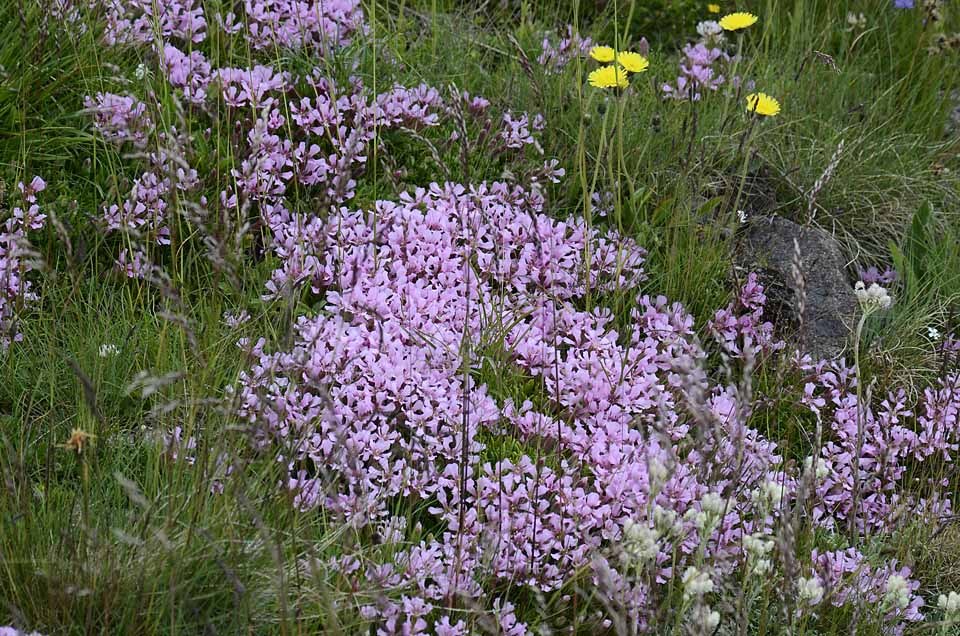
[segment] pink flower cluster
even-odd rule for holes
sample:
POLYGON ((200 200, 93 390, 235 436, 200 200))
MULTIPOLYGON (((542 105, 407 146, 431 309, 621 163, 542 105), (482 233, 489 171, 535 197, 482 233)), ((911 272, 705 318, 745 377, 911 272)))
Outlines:
POLYGON ((881 273, 876 267, 872 266, 864 270, 860 270, 860 280, 869 285, 875 283, 886 286, 892 285, 898 281, 900 277, 898 272, 888 267, 881 273))
POLYGON ((95 128, 107 140, 121 144, 128 141, 138 148, 145 148, 150 132, 153 128, 153 123, 145 104, 131 95, 120 95, 100 92, 94 97, 85 97, 85 107, 93 115, 95 128))
MULTIPOLYGON (((261 211, 268 227, 285 223, 288 218, 283 199, 291 182, 317 189, 330 204, 338 204, 353 198, 357 178, 367 161, 368 146, 380 131, 401 127, 416 129, 437 125, 442 101, 435 90, 424 85, 409 89, 398 86, 371 99, 360 80, 356 80, 344 91, 331 80, 322 78, 311 82, 313 97, 302 97, 291 102, 289 116, 293 124, 294 139, 281 137, 287 118, 276 108, 268 90, 259 99, 263 110, 246 135, 247 149, 241 149, 245 157, 233 173, 237 180, 238 191, 221 194, 225 201, 250 200, 263 202, 261 211)), ((269 90, 279 90, 282 85, 271 86, 269 90)))
MULTIPOLYGON (((960 376, 948 375, 926 389, 915 407, 910 408, 903 390, 886 395, 875 408, 870 404, 859 406, 855 370, 842 365, 821 363, 800 365, 809 374, 802 402, 829 425, 829 435, 824 441, 820 455, 829 472, 818 484, 814 517, 819 526, 844 530, 851 525, 862 531, 878 532, 907 522, 912 515, 924 513, 940 516, 951 514, 952 501, 944 496, 917 500, 903 488, 909 466, 915 468, 925 461, 951 462, 960 442, 960 376)), ((948 485, 945 477, 942 482, 925 484, 934 493, 948 485)))
POLYGON ((36 300, 36 295, 32 290, 32 284, 27 276, 35 267, 35 263, 27 236, 29 232, 41 229, 45 226, 46 215, 41 212, 36 196, 46 188, 46 182, 36 175, 28 184, 18 183, 18 189, 22 202, 22 206, 14 206, 11 214, 0 227, 0 352, 6 353, 12 343, 21 341, 23 337, 18 325, 18 313, 27 305, 36 300))
MULTIPOLYGON (((735 89, 740 87, 741 77, 736 76, 731 79, 723 75, 723 68, 731 66, 731 62, 736 62, 736 57, 729 54, 723 48, 725 39, 723 30, 718 23, 711 21, 698 23, 697 30, 701 37, 696 42, 686 44, 682 50, 683 55, 680 64, 680 74, 674 84, 664 83, 661 88, 664 97, 672 99, 698 101, 706 97, 708 93, 718 91, 723 84, 730 83, 735 89)), ((753 81, 747 81, 746 88, 752 91, 753 81)))
MULTIPOLYGON (((104 204, 100 223, 107 232, 122 232, 136 239, 139 246, 150 240, 159 245, 170 245, 170 230, 167 224, 168 200, 176 191, 178 198, 197 188, 199 178, 196 169, 183 166, 165 150, 147 154, 148 170, 134 180, 126 199, 120 203, 104 204)), ((142 247, 124 247, 118 258, 117 267, 129 277, 143 278, 151 266, 142 247)), ((160 143, 176 137, 177 131, 173 129, 171 135, 161 132, 157 136, 160 143)), ((206 198, 201 196, 199 200, 201 204, 206 205, 206 198)))
POLYGON ((197 43, 203 41, 206 36, 207 24, 200 0, 165 0, 158 2, 154 0, 99 0, 106 12, 106 24, 105 39, 108 44, 147 44, 154 43, 158 35, 164 40, 174 38, 187 42, 197 43))
POLYGON ((573 25, 567 25, 566 34, 555 46, 549 35, 544 35, 541 53, 536 62, 549 73, 560 73, 574 58, 586 56, 593 45, 591 37, 583 37, 573 29, 573 25))
POLYGON ((757 348, 765 354, 785 348, 785 343, 774 339, 772 323, 762 321, 766 298, 755 274, 750 274, 738 297, 736 304, 724 309, 718 310, 708 326, 715 335, 727 354, 740 358, 747 352, 754 353, 757 348))
MULTIPOLYGON (((184 53, 174 45, 168 43, 163 48, 163 71, 172 87, 181 89, 187 101, 194 104, 203 104, 207 97, 207 88, 213 76, 211 66, 201 51, 194 50, 188 55, 184 53)), ((224 86, 225 98, 228 89, 224 86)))
MULTIPOLYGON (((279 47, 288 48, 319 47, 321 52, 345 46, 357 32, 365 32, 366 26, 360 0, 244 0, 243 7, 249 29, 247 37, 251 45, 256 49, 279 47)), ((239 29, 245 20, 228 14, 223 21, 226 30, 233 28, 239 29)))
MULTIPOLYGON (((259 361, 241 381, 242 415, 257 427, 260 448, 272 447, 288 466, 296 505, 304 509, 321 506, 356 525, 391 523, 391 502, 398 497, 424 503, 445 529, 442 537, 403 552, 384 576, 392 588, 411 589, 430 605, 412 617, 403 600, 366 610, 387 624, 415 625, 450 595, 481 596, 478 573, 545 591, 556 590, 621 537, 625 522, 645 519, 654 505, 680 520, 672 545, 664 545, 656 559, 669 579, 671 554, 692 555, 701 541, 694 518, 682 517, 710 490, 759 487, 771 480, 789 491, 793 482, 780 472, 774 445, 743 424, 742 406, 733 387, 687 385, 704 353, 693 341, 693 319, 667 300, 639 296, 632 333, 621 335, 611 328, 613 315, 600 307, 587 311, 576 306, 589 290, 634 289, 642 280, 643 251, 627 239, 586 229, 581 219, 559 224, 542 214, 542 197, 500 184, 485 186, 436 185, 363 213, 342 211, 327 221, 296 218, 287 232, 309 225, 315 252, 296 261, 309 264, 311 287, 325 298, 326 310, 318 317, 301 317, 293 350, 269 354, 255 346, 259 361), (541 404, 496 397, 473 379, 485 346, 500 349, 519 374, 542 383, 541 404), (706 392, 705 445, 694 449, 683 442, 692 433, 676 395, 695 390, 706 392), (489 438, 508 437, 549 450, 549 463, 525 453, 516 460, 483 461, 489 438), (651 461, 670 468, 662 477, 650 478, 651 461), (418 566, 396 571, 407 559, 416 559, 418 566), (747 462, 733 461, 745 446, 747 462)), ((773 511, 758 511, 752 501, 731 499, 730 512, 713 533, 711 551, 734 568, 742 534, 771 528, 773 511)), ((748 313, 741 323, 745 332, 761 332, 758 313, 748 313)), ((746 306, 760 291, 753 281, 746 306)))
MULTIPOLYGON (((404 536, 392 511, 398 496, 412 506, 425 506, 444 530, 440 536, 400 551, 392 562, 363 568, 349 556, 336 564, 346 576, 404 591, 401 599, 385 598, 363 612, 388 632, 452 629, 455 620, 437 609, 453 596, 482 597, 486 579, 548 591, 557 590, 584 568, 642 624, 660 590, 632 578, 615 557, 629 524, 665 525, 654 554, 658 584, 666 584, 687 559, 704 550, 717 580, 743 564, 742 537, 773 532, 782 507, 793 505, 800 473, 785 472, 775 445, 745 424, 752 408, 736 386, 715 385, 701 369, 707 354, 695 338, 692 318, 678 305, 639 295, 628 333, 617 333, 608 310, 576 308, 589 290, 630 289, 642 282, 642 251, 625 238, 588 231, 578 219, 563 224, 543 216, 541 197, 500 183, 469 188, 450 184, 417 191, 396 203, 383 201, 367 212, 345 210, 325 221, 298 217, 290 226, 310 225, 316 250, 310 255, 310 283, 327 305, 321 315, 299 319, 296 344, 288 351, 265 353, 262 341, 253 348, 260 361, 244 375, 239 388, 242 415, 256 427, 259 449, 272 448, 288 466, 295 504, 304 510, 320 506, 355 525, 394 528, 385 536, 404 536), (476 383, 475 373, 489 352, 543 389, 519 404, 476 383), (489 446, 499 439, 516 439, 524 450, 515 458, 489 459, 489 446), (724 499, 725 512, 711 521, 708 495, 724 499)), ((902 493, 903 463, 955 451, 960 393, 954 385, 926 392, 917 435, 906 429, 902 396, 883 402, 877 415, 867 412, 864 435, 852 435, 856 395, 850 368, 799 362, 811 381, 798 407, 813 409, 827 425, 816 484, 815 522, 829 529, 848 523, 877 530, 905 512, 949 513, 949 500, 913 501, 902 493), (851 483, 859 465, 857 496, 851 483), (863 454, 852 453, 860 438, 863 454)), ((736 300, 712 323, 718 345, 733 355, 758 359, 782 349, 763 320, 763 291, 752 275, 736 300)), ((894 571, 890 565, 861 577, 817 575, 834 589, 833 603, 843 604, 876 592, 894 571)), ((891 624, 919 620, 919 597, 912 597, 908 610, 890 612, 891 624)), ((816 568, 832 567, 830 557, 813 553, 816 568)))
MULTIPOLYGON (((899 634, 903 632, 904 626, 903 621, 918 621, 923 619, 920 609, 924 603, 922 598, 914 592, 920 587, 920 582, 908 579, 912 571, 906 567, 898 568, 895 560, 881 567, 873 567, 856 548, 843 550, 820 552, 815 549, 811 555, 813 564, 812 573, 824 590, 823 600, 835 607, 852 607, 863 604, 878 608, 883 614, 890 633, 899 634), (899 603, 892 597, 890 582, 893 575, 905 579, 905 593, 899 603)), ((803 610, 811 611, 808 607, 803 610)))
POLYGON ((698 42, 694 44, 687 44, 683 49, 683 58, 680 66, 681 74, 675 82, 675 86, 667 83, 663 84, 662 89, 665 96, 681 100, 699 101, 707 91, 714 92, 727 80, 723 74, 713 67, 718 62, 725 63, 732 59, 722 49, 703 42, 698 42))
POLYGON ((31 632, 29 633, 21 631, 11 626, 0 626, 0 636, 44 636, 38 632, 31 632))
MULTIPOLYGON (((241 14, 215 15, 215 23, 227 34, 243 32, 250 46, 257 50, 274 47, 289 48, 319 47, 322 52, 348 44, 356 33, 365 31, 364 17, 360 0, 243 0, 241 14)), ((201 1, 194 0, 94 0, 103 6, 106 14, 106 26, 105 39, 108 44, 154 44, 158 36, 163 41, 178 40, 184 43, 196 44, 205 41, 209 27, 201 1)))

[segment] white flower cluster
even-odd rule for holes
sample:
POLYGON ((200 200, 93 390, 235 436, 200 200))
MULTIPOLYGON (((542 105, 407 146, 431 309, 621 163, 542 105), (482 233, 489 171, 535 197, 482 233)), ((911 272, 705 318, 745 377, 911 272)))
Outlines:
POLYGON ((700 605, 692 612, 692 619, 694 623, 702 628, 702 633, 710 634, 715 631, 719 624, 720 620, 720 613, 712 609, 707 605, 700 605))
POLYGON ((939 595, 938 602, 938 607, 944 611, 944 617, 946 622, 956 622, 960 621, 960 594, 952 591, 947 595, 943 594, 939 595))
POLYGON ((867 17, 862 13, 857 14, 849 11, 846 18, 848 26, 847 30, 849 31, 866 29, 867 23, 867 17))
POLYGON ((765 537, 762 533, 757 533, 750 535, 745 535, 742 540, 744 549, 747 554, 749 572, 758 576, 763 576, 772 570, 772 562, 769 557, 773 550, 774 546, 774 540, 765 537))
POLYGON ((783 485, 774 481, 768 480, 752 492, 751 496, 754 503, 760 505, 775 508, 779 507, 783 493, 783 485))
POLYGON ((700 533, 702 537, 707 537, 715 530, 726 511, 726 501, 720 494, 709 492, 703 495, 700 501, 701 509, 697 510, 692 508, 685 513, 683 519, 688 522, 692 523, 700 533))
POLYGON ((694 566, 690 566, 685 571, 681 579, 684 589, 684 598, 689 599, 693 597, 698 597, 713 591, 714 585, 709 575, 694 566))
POLYGON ((709 20, 699 22, 696 28, 697 32, 706 43, 713 44, 718 44, 724 40, 723 28, 715 21, 709 20))
POLYGON ((683 516, 683 521, 692 524, 697 530, 701 536, 709 536, 714 530, 716 525, 705 512, 694 509, 689 509, 683 516))
MULTIPOLYGON (((830 466, 826 459, 822 458, 817 458, 816 463, 815 476, 817 480, 822 480, 830 474, 830 466)), ((811 471, 814 459, 811 455, 804 459, 804 464, 805 472, 811 471)))
POLYGON ((701 510, 709 516, 720 518, 726 513, 727 502, 721 495, 712 492, 708 492, 701 497, 701 510))
POLYGON ((889 606, 900 609, 904 609, 910 604, 910 592, 907 580, 903 577, 899 575, 893 575, 888 578, 885 588, 884 602, 889 606))
POLYGON ((820 581, 815 575, 809 578, 799 577, 797 585, 797 593, 801 602, 810 605, 816 605, 823 599, 824 589, 820 581))
POLYGON ((648 477, 650 484, 650 490, 656 494, 668 480, 670 475, 669 468, 657 458, 651 458, 648 462, 648 477))
POLYGON ((871 313, 877 310, 885 310, 891 308, 893 301, 886 288, 882 287, 876 283, 872 283, 868 289, 863 281, 858 281, 855 286, 854 292, 864 313, 871 313))
POLYGON ((645 523, 638 523, 628 520, 623 526, 623 545, 624 557, 631 562, 642 564, 653 560, 659 552, 659 534, 655 528, 651 528, 645 523))
POLYGON ((653 515, 654 526, 662 536, 679 535, 683 534, 684 530, 683 522, 676 511, 656 505, 653 511, 653 515))

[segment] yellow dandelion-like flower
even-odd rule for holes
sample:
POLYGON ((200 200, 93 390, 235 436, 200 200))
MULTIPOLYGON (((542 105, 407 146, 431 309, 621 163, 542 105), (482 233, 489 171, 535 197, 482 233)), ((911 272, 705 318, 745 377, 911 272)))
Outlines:
POLYGON ((753 14, 745 12, 736 12, 725 16, 719 21, 719 25, 726 31, 734 31, 744 29, 751 26, 757 22, 758 18, 753 14))
POLYGON ((594 46, 590 51, 590 56, 598 62, 606 63, 613 62, 616 56, 616 54, 613 48, 608 46, 594 46))
POLYGON ((590 85, 599 88, 611 88, 613 87, 624 88, 628 85, 627 72, 621 66, 607 65, 593 71, 589 74, 588 79, 590 85))
POLYGON ((622 52, 617 55, 617 62, 627 71, 631 73, 639 73, 647 70, 649 66, 649 62, 647 58, 635 52, 622 52))
POLYGON ((707 9, 709 13, 716 14, 720 12, 720 6, 717 4, 707 4, 707 9))
POLYGON ((780 104, 778 100, 764 93, 751 93, 746 97, 747 105, 747 111, 770 117, 779 114, 780 110, 780 104))

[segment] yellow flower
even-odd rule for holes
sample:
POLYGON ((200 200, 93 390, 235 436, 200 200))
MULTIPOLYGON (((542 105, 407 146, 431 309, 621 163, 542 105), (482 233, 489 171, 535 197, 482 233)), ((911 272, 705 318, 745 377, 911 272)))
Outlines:
POLYGON ((589 74, 588 79, 590 85, 599 88, 609 88, 613 87, 624 88, 628 85, 627 72, 622 67, 611 65, 607 65, 593 71, 589 74))
POLYGON ((756 23, 758 19, 754 14, 743 12, 737 12, 724 16, 719 22, 720 26, 725 30, 730 31, 734 31, 746 28, 756 23))
POLYGON ((643 56, 634 52, 622 52, 617 55, 617 62, 627 71, 633 73, 639 73, 647 70, 649 66, 649 61, 643 56))
POLYGON ((606 63, 613 62, 616 54, 613 48, 608 46, 594 46, 590 52, 590 56, 598 62, 606 63))
POLYGON ((708 4, 707 7, 709 13, 711 13, 716 14, 720 12, 720 6, 717 4, 708 4))
POLYGON ((780 111, 780 104, 778 100, 764 93, 750 93, 746 98, 748 112, 754 112, 760 115, 767 116, 776 116, 780 111))

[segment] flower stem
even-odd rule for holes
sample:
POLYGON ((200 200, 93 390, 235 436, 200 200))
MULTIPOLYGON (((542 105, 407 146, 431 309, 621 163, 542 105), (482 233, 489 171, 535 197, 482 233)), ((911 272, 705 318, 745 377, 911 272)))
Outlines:
MULTIPOLYGON (((737 38, 737 51, 735 55, 730 73, 729 81, 732 85, 736 80, 736 75, 741 57, 743 42, 743 37, 742 33, 738 33, 737 38)), ((726 119, 731 99, 736 100, 739 95, 739 88, 734 92, 732 96, 724 100, 720 120, 722 126, 721 131, 726 127, 726 119)))
POLYGON ((750 141, 758 116, 753 114, 750 124, 741 141, 737 154, 743 151, 744 156, 741 171, 741 177, 732 209, 732 213, 736 214, 739 208, 740 201, 744 190, 748 167, 750 154, 750 141))
POLYGON ((851 511, 849 532, 851 536, 851 542, 856 542, 858 537, 857 527, 856 526, 860 485, 859 464, 862 453, 864 429, 864 410, 862 390, 863 384, 860 362, 860 348, 863 328, 870 311, 864 309, 858 322, 854 339, 854 367, 857 380, 857 440, 856 455, 854 459, 853 484, 852 498, 853 506, 851 511))

